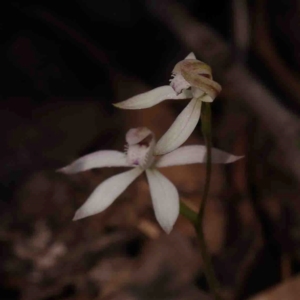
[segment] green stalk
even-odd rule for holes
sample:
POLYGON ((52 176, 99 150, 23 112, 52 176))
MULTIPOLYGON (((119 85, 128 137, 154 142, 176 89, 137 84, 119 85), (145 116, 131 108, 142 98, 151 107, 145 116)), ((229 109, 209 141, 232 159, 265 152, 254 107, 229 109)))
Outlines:
POLYGON ((180 214, 184 216, 186 218, 195 226, 197 221, 197 217, 198 217, 197 213, 195 212, 186 205, 185 203, 181 202, 180 203, 180 214))
POLYGON ((206 176, 202 199, 196 223, 194 224, 197 234, 200 246, 200 251, 203 259, 204 265, 204 272, 210 289, 214 296, 214 300, 221 300, 221 296, 219 294, 219 284, 214 271, 210 255, 208 251, 203 230, 203 222, 206 204, 207 202, 210 184, 212 163, 211 159, 212 143, 211 115, 211 111, 210 104, 206 102, 202 102, 202 113, 201 118, 202 130, 207 150, 206 172, 206 176))
POLYGON ((219 293, 219 283, 216 277, 211 260, 207 247, 203 230, 203 222, 206 204, 207 202, 210 184, 211 177, 212 161, 211 157, 212 147, 212 140, 211 117, 211 111, 210 104, 204 101, 202 104, 201 120, 202 130, 207 150, 206 157, 206 173, 205 184, 201 203, 198 214, 192 210, 184 203, 180 201, 180 213, 190 221, 194 227, 199 241, 201 255, 203 259, 204 271, 209 287, 213 295, 215 300, 222 300, 222 299, 219 293))

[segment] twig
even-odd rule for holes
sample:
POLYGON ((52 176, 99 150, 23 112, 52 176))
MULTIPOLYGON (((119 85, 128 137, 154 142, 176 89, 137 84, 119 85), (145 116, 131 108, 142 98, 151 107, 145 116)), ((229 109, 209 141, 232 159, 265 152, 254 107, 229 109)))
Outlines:
POLYGON ((233 29, 234 45, 235 45, 237 58, 242 62, 246 61, 250 43, 250 29, 249 14, 247 0, 232 0, 232 20, 233 24, 232 25, 233 29))
POLYGON ((266 0, 256 0, 256 7, 254 15, 254 43, 255 49, 269 69, 274 76, 273 77, 284 90, 292 98, 297 100, 298 104, 300 103, 300 75, 297 73, 290 70, 286 63, 279 55, 277 50, 272 41, 267 22, 266 0))

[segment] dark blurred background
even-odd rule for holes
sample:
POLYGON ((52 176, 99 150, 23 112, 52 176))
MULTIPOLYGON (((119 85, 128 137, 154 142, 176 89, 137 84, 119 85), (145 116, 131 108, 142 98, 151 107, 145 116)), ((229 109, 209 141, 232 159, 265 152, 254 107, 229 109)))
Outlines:
MULTIPOLYGON (((70 176, 56 173, 56 169, 89 152, 104 149, 123 150, 125 133, 131 127, 148 126, 159 138, 185 106, 185 101, 167 101, 147 110, 135 111, 119 111, 110 104, 168 83, 174 65, 192 51, 202 60, 212 65, 216 80, 222 84, 223 91, 213 104, 214 145, 237 155, 246 155, 244 160, 229 166, 214 166, 211 190, 205 221, 205 230, 214 265, 222 287, 224 299, 299 300, 300 240, 299 157, 300 139, 298 117, 300 110, 300 1, 296 0, 233 0, 229 1, 113 0, 108 1, 76 0, 72 1, 7 1, 0 4, 0 125, 1 138, 0 157, 0 235, 1 265, 0 300, 80 300, 93 299, 132 300, 136 299, 151 300, 211 299, 203 272, 202 262, 193 228, 181 216, 170 236, 164 234, 155 221, 147 184, 143 177, 138 180, 103 213, 75 222, 71 221, 75 211, 102 180, 117 173, 119 169, 97 169, 70 176)), ((176 185, 183 201, 196 210, 201 200, 205 173, 204 165, 167 168, 163 171, 176 185)), ((187 143, 203 143, 200 123, 187 143)))

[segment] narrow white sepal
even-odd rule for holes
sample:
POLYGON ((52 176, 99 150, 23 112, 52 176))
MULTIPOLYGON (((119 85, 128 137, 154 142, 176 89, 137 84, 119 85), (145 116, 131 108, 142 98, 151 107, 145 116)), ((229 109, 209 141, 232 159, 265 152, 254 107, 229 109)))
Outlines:
POLYGON ((115 103, 113 105, 119 108, 124 109, 142 109, 151 107, 165 100, 170 99, 184 99, 188 98, 186 94, 182 93, 178 95, 176 93, 171 86, 167 85, 168 86, 162 86, 141 94, 140 94, 121 102, 115 103))
POLYGON ((153 169, 147 169, 146 172, 149 184, 150 192, 153 204, 155 215, 158 222, 166 233, 170 233, 177 218, 179 214, 179 197, 178 192, 175 186, 163 175, 157 170, 153 169))
POLYGON ((192 52, 188 54, 186 58, 185 56, 185 59, 196 59, 196 57, 194 53, 192 52))
POLYGON ((170 152, 175 149, 182 145, 189 137, 195 128, 200 118, 201 110, 201 100, 194 98, 190 102, 185 108, 179 115, 171 126, 167 131, 161 138, 157 143, 155 150, 155 155, 161 155, 170 152))
POLYGON ((95 168, 106 167, 123 167, 130 166, 127 161, 124 153, 118 151, 108 150, 104 150, 102 151, 98 151, 87 155, 80 158, 69 165, 58 170, 59 171, 67 174, 71 174, 80 172, 95 168))
POLYGON ((107 179, 98 186, 84 204, 79 208, 75 214, 73 220, 77 220, 83 218, 96 214, 105 210, 108 206, 112 204, 115 199, 140 175, 144 170, 140 168, 135 168, 128 171, 111 177, 107 179))
MULTIPOLYGON (((207 158, 206 153, 207 153, 206 146, 200 145, 192 145, 190 146, 184 146, 177 149, 170 153, 164 155, 157 160, 155 167, 166 167, 171 166, 191 164, 198 163, 205 163, 207 158)), ((232 163, 244 157, 245 156, 236 156, 221 150, 212 147, 212 163, 225 164, 232 163)))

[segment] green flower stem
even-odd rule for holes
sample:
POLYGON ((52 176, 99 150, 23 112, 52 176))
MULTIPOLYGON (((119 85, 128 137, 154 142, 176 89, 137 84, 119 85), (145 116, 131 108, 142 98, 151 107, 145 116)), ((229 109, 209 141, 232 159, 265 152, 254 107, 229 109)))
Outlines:
POLYGON ((188 207, 185 203, 181 201, 180 204, 180 214, 184 216, 186 218, 195 226, 197 221, 198 215, 198 214, 188 207))
POLYGON ((211 118, 211 111, 210 104, 206 102, 203 102, 202 105, 201 124, 207 150, 206 172, 206 176, 204 189, 201 203, 196 223, 194 223, 200 245, 200 249, 204 264, 204 270, 207 281, 211 291, 213 293, 215 300, 220 300, 222 299, 219 293, 219 284, 215 274, 211 260, 211 258, 206 245, 205 238, 203 230, 203 222, 210 184, 212 163, 211 160, 212 141, 211 118))
POLYGON ((207 202, 210 184, 212 163, 211 159, 212 141, 211 116, 211 111, 210 104, 205 101, 202 105, 202 114, 201 118, 202 130, 204 137, 207 150, 206 159, 206 176, 204 189, 201 203, 198 214, 192 210, 184 203, 180 201, 180 213, 190 221, 193 225, 196 231, 199 242, 201 255, 202 255, 204 267, 204 272, 210 289, 214 296, 214 300, 222 300, 222 299, 219 293, 219 284, 214 271, 210 255, 207 248, 204 234, 203 229, 203 222, 206 204, 207 202))

